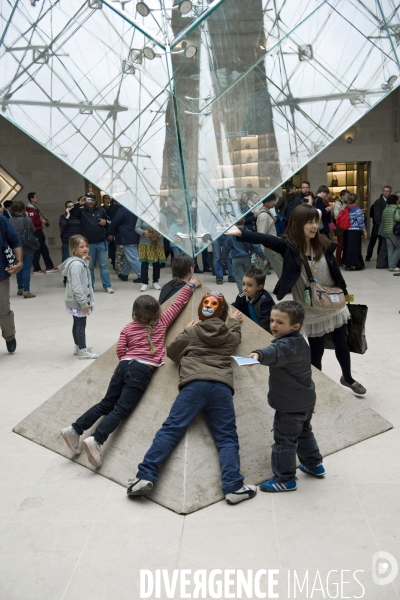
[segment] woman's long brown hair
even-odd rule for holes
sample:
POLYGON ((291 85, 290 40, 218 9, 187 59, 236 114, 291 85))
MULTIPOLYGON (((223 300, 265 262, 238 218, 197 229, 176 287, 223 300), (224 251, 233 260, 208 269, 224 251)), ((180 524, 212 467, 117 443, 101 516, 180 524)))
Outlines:
MULTIPOLYGON (((294 209, 290 217, 288 225, 285 234, 288 241, 297 248, 300 254, 301 258, 304 258, 307 246, 306 239, 304 232, 304 227, 308 222, 313 221, 319 223, 320 216, 318 210, 314 207, 307 204, 301 204, 294 209)), ((314 256, 317 261, 321 258, 322 254, 326 253, 330 245, 330 241, 326 236, 322 235, 317 230, 315 237, 309 240, 313 251, 314 256)))

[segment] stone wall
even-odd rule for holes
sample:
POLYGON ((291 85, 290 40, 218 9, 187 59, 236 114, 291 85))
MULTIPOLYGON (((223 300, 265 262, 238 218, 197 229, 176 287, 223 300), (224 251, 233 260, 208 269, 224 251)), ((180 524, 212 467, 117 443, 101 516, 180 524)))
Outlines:
POLYGON ((307 165, 307 177, 311 184, 311 188, 315 193, 319 185, 327 185, 327 163, 334 162, 370 161, 370 204, 380 196, 384 185, 391 185, 394 192, 400 190, 400 142, 396 140, 395 128, 398 117, 395 111, 399 108, 400 98, 400 90, 396 90, 360 120, 356 125, 357 135, 351 144, 347 143, 344 135, 335 141, 307 165))
POLYGON ((43 147, 33 139, 5 119, 0 117, 0 165, 22 185, 22 189, 15 198, 27 202, 27 194, 32 191, 37 193, 39 200, 38 207, 51 224, 45 231, 53 261, 57 265, 60 258, 59 252, 55 253, 51 249, 61 248, 61 244, 58 224, 59 216, 64 212, 64 204, 66 200, 75 200, 81 195, 85 193, 85 182, 84 178, 43 147))

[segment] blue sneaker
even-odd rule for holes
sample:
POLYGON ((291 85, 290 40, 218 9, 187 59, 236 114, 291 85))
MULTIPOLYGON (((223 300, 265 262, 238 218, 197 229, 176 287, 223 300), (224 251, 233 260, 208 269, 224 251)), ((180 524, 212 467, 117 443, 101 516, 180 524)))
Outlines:
POLYGON ((300 470, 305 473, 313 475, 317 477, 323 477, 326 473, 325 469, 322 463, 316 467, 312 470, 308 469, 308 468, 301 464, 299 466, 300 470))
POLYGON ((266 492, 273 492, 271 493, 280 492, 294 491, 297 489, 297 485, 296 480, 294 480, 284 483, 278 483, 272 478, 260 484, 260 490, 266 492))

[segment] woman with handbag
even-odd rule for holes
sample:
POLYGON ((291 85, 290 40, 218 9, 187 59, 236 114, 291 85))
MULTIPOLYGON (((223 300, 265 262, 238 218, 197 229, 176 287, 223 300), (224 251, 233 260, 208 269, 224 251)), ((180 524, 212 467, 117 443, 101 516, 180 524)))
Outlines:
POLYGON ((351 369, 350 352, 347 341, 347 329, 346 324, 351 316, 344 300, 347 293, 346 285, 334 255, 336 245, 318 231, 319 215, 317 208, 303 204, 294 209, 289 221, 285 235, 281 238, 264 234, 243 231, 234 225, 224 235, 234 235, 244 242, 258 243, 281 254, 283 258, 283 268, 282 275, 273 292, 279 301, 292 292, 294 301, 299 302, 305 309, 305 320, 301 331, 308 340, 311 352, 311 362, 317 369, 322 370, 322 358, 324 351, 324 335, 329 332, 335 347, 335 353, 342 370, 341 384, 349 388, 357 394, 366 394, 366 389, 352 378, 351 369))
POLYGON ((382 217, 383 235, 385 236, 388 255, 388 262, 389 270, 392 271, 399 272, 400 269, 397 265, 400 259, 400 207, 398 205, 398 197, 395 195, 389 195, 387 199, 387 205, 382 213, 382 217), (396 230, 399 230, 398 234, 395 233, 396 230))
POLYGON ((35 251, 39 246, 38 242, 35 235, 36 230, 30 217, 26 216, 25 209, 25 204, 21 201, 14 201, 10 208, 12 216, 9 220, 17 233, 21 241, 23 250, 23 269, 17 273, 17 280, 18 290, 17 294, 26 298, 34 298, 37 296, 30 292, 31 267, 35 251))
POLYGON ((346 271, 353 271, 365 268, 365 264, 362 255, 362 238, 367 239, 367 234, 363 211, 357 206, 358 198, 357 194, 350 194, 348 198, 348 205, 350 224, 351 222, 350 228, 344 232, 344 253, 343 262, 346 271))

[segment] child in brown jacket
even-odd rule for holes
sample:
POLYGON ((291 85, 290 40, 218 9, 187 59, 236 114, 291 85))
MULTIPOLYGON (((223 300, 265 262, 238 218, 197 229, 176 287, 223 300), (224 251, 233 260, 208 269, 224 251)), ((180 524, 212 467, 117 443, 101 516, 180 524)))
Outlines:
POLYGON ((171 409, 170 414, 157 433, 151 447, 138 467, 138 474, 126 491, 128 495, 146 495, 152 488, 157 479, 160 468, 182 438, 188 427, 198 414, 203 411, 220 454, 222 487, 228 504, 235 504, 254 497, 256 490, 255 485, 243 485, 244 478, 240 473, 239 445, 236 428, 236 420, 233 402, 233 372, 231 362, 231 356, 241 340, 240 322, 242 317, 239 311, 231 311, 228 319, 228 305, 220 292, 210 292, 203 297, 199 307, 199 322, 190 322, 188 326, 167 348, 167 356, 179 364, 179 386, 180 392, 171 409))

